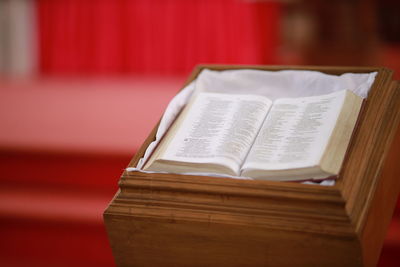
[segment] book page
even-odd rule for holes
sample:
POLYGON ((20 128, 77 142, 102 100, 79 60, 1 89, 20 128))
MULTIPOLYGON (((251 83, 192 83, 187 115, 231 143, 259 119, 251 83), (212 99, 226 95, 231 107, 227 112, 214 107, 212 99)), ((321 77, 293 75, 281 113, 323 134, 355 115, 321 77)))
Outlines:
POLYGON ((178 131, 169 144, 165 152, 162 156, 162 159, 188 162, 193 163, 215 163, 225 165, 238 173, 241 166, 272 104, 270 100, 264 97, 249 95, 236 95, 212 93, 200 93, 191 106, 178 131))
POLYGON ((275 101, 246 160, 242 168, 247 170, 252 169, 275 170, 312 167, 318 165, 328 142, 345 99, 346 91, 339 91, 328 95, 298 98, 294 98, 280 99, 275 101))

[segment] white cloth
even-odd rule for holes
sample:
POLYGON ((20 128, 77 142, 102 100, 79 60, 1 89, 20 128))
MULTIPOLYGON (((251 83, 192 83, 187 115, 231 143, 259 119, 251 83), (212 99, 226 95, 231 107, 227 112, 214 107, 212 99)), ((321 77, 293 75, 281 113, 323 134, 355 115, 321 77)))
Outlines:
MULTIPOLYGON (((280 98, 292 98, 321 95, 348 89, 363 98, 367 98, 370 89, 376 76, 377 72, 367 73, 346 73, 339 76, 326 74, 316 71, 289 70, 277 71, 269 71, 245 69, 235 70, 216 71, 204 69, 195 80, 183 89, 180 93, 175 96, 169 104, 161 120, 156 136, 156 140, 151 143, 136 167, 130 167, 125 170, 130 171, 137 171, 146 172, 141 169, 143 165, 173 121, 176 116, 189 99, 194 92, 212 92, 234 94, 256 94, 265 96, 272 100, 280 98)), ((219 175, 207 173, 197 174, 202 175, 220 177, 227 177, 243 179, 250 179, 248 178, 219 175)), ((332 185, 332 182, 323 182, 320 184, 332 185)))

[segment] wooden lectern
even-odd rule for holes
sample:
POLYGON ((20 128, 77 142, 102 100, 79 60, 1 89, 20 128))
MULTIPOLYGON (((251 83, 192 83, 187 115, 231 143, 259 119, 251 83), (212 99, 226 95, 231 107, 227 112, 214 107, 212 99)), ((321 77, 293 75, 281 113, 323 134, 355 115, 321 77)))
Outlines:
MULTIPOLYGON (((193 80, 204 67, 215 70, 248 68, 275 71, 286 69, 305 70, 315 70, 330 74, 378 72, 361 114, 336 185, 332 186, 309 185, 291 182, 280 182, 253 180, 242 180, 170 174, 148 174, 137 172, 124 172, 119 183, 120 189, 103 215, 115 259, 118 266, 375 266, 380 254, 380 250, 392 215, 400 185, 400 178, 382 172, 384 162, 396 131, 400 116, 400 84, 392 81, 392 71, 384 68, 366 67, 288 67, 254 66, 198 66, 189 80, 193 80)), ((156 127, 131 162, 129 166, 135 166, 149 144, 155 139, 156 127)))

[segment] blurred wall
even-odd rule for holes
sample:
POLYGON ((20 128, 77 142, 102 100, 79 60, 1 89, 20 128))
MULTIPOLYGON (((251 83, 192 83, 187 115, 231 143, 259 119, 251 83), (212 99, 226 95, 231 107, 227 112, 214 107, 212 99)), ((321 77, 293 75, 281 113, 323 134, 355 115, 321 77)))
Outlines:
POLYGON ((2 0, 0 3, 0 76, 15 76, 19 77, 29 75, 36 73, 38 64, 37 41, 36 12, 36 5, 35 1, 29 0, 2 0))
POLYGON ((69 0, 37 0, 40 51, 40 71, 45 74, 69 73, 82 75, 131 73, 148 74, 187 74, 198 63, 250 64, 268 64, 276 62, 276 50, 278 39, 278 27, 280 11, 280 4, 274 1, 202 0, 134 0, 130 1, 112 0, 91 1, 69 0))

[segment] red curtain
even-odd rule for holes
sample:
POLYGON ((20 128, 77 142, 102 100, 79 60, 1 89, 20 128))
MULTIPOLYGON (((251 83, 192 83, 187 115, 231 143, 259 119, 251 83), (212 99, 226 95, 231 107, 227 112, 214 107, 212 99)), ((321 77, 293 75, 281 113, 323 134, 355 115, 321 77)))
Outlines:
POLYGON ((280 4, 274 1, 262 2, 239 0, 90 0, 86 1, 76 0, 38 0, 38 9, 40 69, 43 74, 107 74, 130 73, 153 74, 172 74, 185 73, 191 70, 195 64, 204 63, 249 64, 274 63, 279 38, 278 34, 280 11, 280 4))

